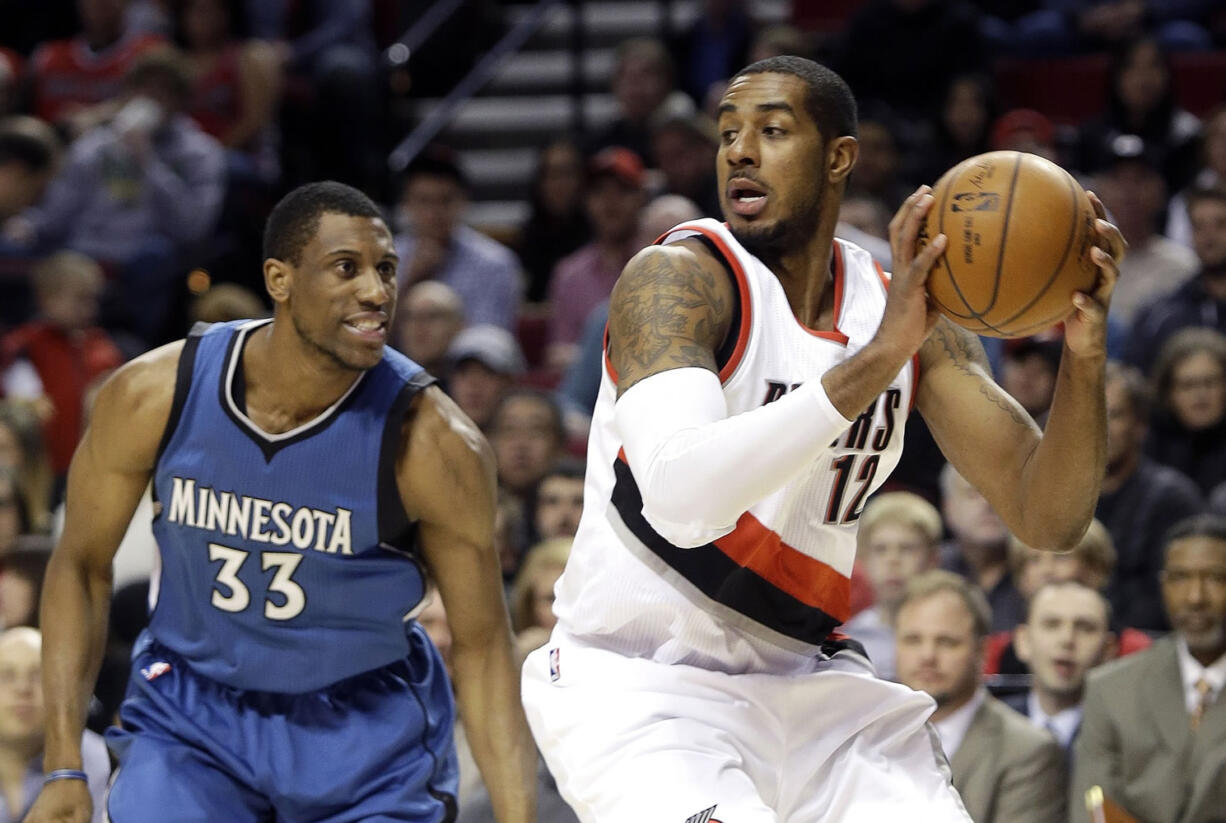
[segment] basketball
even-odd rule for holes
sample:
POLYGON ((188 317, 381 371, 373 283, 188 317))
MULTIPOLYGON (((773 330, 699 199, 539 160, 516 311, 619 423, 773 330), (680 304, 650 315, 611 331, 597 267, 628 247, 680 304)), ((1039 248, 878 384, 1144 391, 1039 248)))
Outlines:
POLYGON ((978 334, 1008 338, 1033 335, 1064 320, 1073 310, 1071 299, 1075 291, 1091 292, 1099 273, 1090 256, 1094 241, 1095 212, 1084 190, 1067 171, 1040 156, 1016 151, 996 151, 969 158, 946 172, 933 187, 934 200, 920 233, 920 247, 942 232, 949 241, 928 279, 928 294, 943 313, 954 322, 978 334))

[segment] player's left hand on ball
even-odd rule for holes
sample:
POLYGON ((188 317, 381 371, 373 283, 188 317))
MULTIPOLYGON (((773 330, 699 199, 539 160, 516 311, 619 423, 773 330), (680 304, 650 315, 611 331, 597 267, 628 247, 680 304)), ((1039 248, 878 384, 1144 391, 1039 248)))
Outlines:
POLYGON ((1127 244, 1120 230, 1106 219, 1106 211, 1100 199, 1092 192, 1086 192, 1097 216, 1094 225, 1096 236, 1094 245, 1091 249, 1091 258, 1100 272, 1092 292, 1078 292, 1073 295, 1074 311, 1065 322, 1065 340, 1069 350, 1080 355, 1105 355, 1107 318, 1110 298, 1119 276, 1119 264, 1125 255, 1127 244))

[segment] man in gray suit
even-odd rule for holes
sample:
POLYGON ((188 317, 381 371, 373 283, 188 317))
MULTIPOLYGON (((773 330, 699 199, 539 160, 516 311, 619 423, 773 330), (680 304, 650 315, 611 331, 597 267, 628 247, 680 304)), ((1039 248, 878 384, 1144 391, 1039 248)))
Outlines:
POLYGON ((1062 752, 1052 735, 1031 725, 1024 717, 985 692, 981 680, 985 639, 991 624, 990 610, 982 592, 959 575, 937 569, 911 579, 896 618, 898 675, 901 682, 931 695, 938 706, 931 718, 951 766, 953 783, 975 823, 1051 823, 1064 817, 1064 789, 1067 780, 1062 752))
POLYGON ((1175 632, 1144 651, 1108 664, 1090 674, 1082 729, 1075 745, 1075 762, 1070 799, 1069 823, 1087 823, 1083 797, 1090 786, 1099 784, 1106 795, 1145 823, 1221 823, 1226 820, 1226 699, 1221 698, 1226 684, 1226 518, 1219 515, 1199 515, 1177 523, 1167 535, 1162 579, 1162 599, 1175 632))

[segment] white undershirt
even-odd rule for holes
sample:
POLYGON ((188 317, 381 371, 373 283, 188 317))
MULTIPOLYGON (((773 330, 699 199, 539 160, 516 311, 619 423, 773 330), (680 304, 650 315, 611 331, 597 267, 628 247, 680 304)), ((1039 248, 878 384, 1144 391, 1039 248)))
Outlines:
POLYGON ((1189 714, 1194 713, 1202 698, 1195 685, 1203 678, 1210 684, 1210 705, 1217 700, 1226 684, 1226 653, 1207 667, 1202 666, 1191 654, 1183 637, 1177 637, 1177 648, 1186 706, 1189 714))
POLYGON ((979 687, 968 702, 939 721, 935 721, 933 724, 940 738, 947 759, 952 760, 957 750, 960 746, 973 720, 975 715, 986 698, 986 692, 983 687, 979 687))
POLYGON ((1036 692, 1033 688, 1027 697, 1029 718, 1036 727, 1049 730, 1063 749, 1068 749, 1075 734, 1081 723, 1083 712, 1083 707, 1080 703, 1072 707, 1060 711, 1053 715, 1049 715, 1042 709, 1036 692))

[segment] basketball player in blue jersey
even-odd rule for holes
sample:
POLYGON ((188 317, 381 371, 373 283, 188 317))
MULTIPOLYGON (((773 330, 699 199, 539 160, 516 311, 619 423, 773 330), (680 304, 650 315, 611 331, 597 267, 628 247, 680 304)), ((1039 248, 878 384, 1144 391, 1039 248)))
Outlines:
POLYGON ((755 63, 733 77, 719 105, 718 179, 726 224, 704 219, 679 225, 629 261, 611 295, 606 366, 591 428, 584 509, 566 570, 556 587, 557 628, 524 665, 524 702, 532 729, 563 794, 585 823, 649 820, 679 823, 969 823, 929 726, 933 699, 875 677, 866 659, 832 631, 847 618, 857 522, 863 503, 897 462, 905 420, 914 403, 954 467, 983 492, 1020 540, 1059 551, 1075 544, 1091 521, 1104 468, 1106 313, 1125 243, 1116 227, 1098 218, 1092 256, 1101 278, 1092 293, 1072 295, 1057 389, 1044 431, 992 380, 978 339, 940 318, 925 294, 927 275, 947 246, 944 234, 917 253, 918 231, 933 199, 927 186, 912 194, 890 224, 894 277, 881 273, 865 250, 834 236, 840 201, 857 156, 855 101, 841 77, 809 60, 784 56, 755 63))
POLYGON ((160 566, 151 584, 151 624, 136 646, 128 695, 109 739, 120 763, 105 808, 110 821, 200 823, 391 821, 430 823, 455 819, 454 705, 442 660, 411 615, 422 599, 426 572, 438 583, 451 623, 458 706, 500 822, 534 821, 535 750, 523 718, 493 535, 495 488, 492 454, 479 432, 416 364, 384 346, 395 303, 396 258, 391 236, 374 203, 354 189, 329 181, 291 191, 271 212, 265 234, 264 282, 276 306, 272 320, 218 324, 142 356, 119 371, 103 388, 69 475, 67 522, 46 576, 44 677, 48 714, 44 788, 27 821, 89 821, 91 810, 79 746, 87 701, 102 655, 111 584, 111 558, 146 485, 152 480, 160 566))

